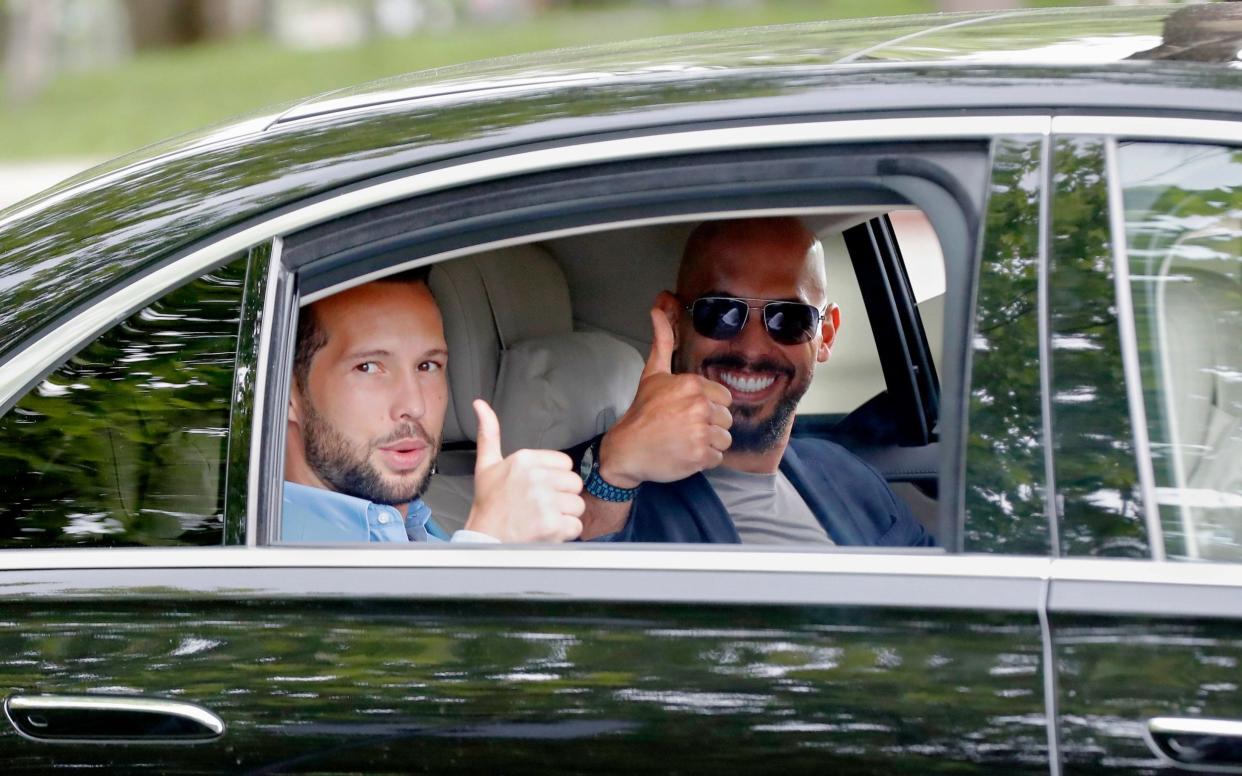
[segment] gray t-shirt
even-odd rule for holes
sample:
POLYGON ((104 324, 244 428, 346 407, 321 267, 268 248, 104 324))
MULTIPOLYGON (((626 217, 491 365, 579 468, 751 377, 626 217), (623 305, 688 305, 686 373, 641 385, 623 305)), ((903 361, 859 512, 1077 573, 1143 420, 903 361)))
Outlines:
POLYGON ((834 544, 808 506, 783 473, 767 474, 745 472, 723 467, 717 467, 703 472, 732 519, 743 544, 834 544))

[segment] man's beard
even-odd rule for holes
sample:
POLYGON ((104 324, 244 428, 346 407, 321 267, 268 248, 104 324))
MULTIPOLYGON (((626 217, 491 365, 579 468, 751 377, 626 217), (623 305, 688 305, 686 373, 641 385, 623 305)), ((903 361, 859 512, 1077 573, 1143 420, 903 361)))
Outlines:
POLYGON ((809 387, 809 380, 798 381, 796 370, 789 365, 769 360, 750 361, 737 354, 727 353, 722 355, 705 358, 699 369, 703 371, 710 367, 725 370, 765 372, 782 375, 788 378, 784 392, 778 399, 776 405, 767 417, 758 417, 759 408, 747 406, 733 406, 729 407, 733 422, 729 430, 732 440, 729 451, 762 453, 770 451, 779 445, 783 439, 799 402, 809 387))
POLYGON ((418 422, 403 423, 386 436, 358 450, 308 402, 304 403, 302 430, 307 462, 315 473, 335 491, 379 504, 394 505, 409 503, 422 496, 426 490, 432 473, 432 467, 429 463, 423 476, 413 483, 388 483, 370 459, 371 452, 378 447, 404 439, 419 439, 428 444, 428 461, 434 461, 439 452, 440 440, 431 438, 418 422))

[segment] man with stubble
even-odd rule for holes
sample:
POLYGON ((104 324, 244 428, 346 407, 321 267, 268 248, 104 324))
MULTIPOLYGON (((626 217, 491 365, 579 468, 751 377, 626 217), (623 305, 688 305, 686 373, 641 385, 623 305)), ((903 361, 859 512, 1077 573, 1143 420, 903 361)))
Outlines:
POLYGON ((619 541, 752 543, 756 544, 921 546, 935 543, 875 470, 843 448, 825 440, 791 438, 796 407, 810 385, 816 366, 828 361, 841 321, 840 309, 828 299, 823 249, 817 237, 795 218, 752 218, 704 223, 693 231, 684 249, 675 291, 660 292, 652 309, 653 345, 631 407, 583 456, 579 470, 587 482, 583 537, 619 541))
POLYGON ((485 400, 473 402, 479 423, 474 500, 465 528, 447 537, 420 498, 432 477, 448 401, 446 370, 448 354, 439 309, 426 283, 426 272, 415 270, 349 289, 301 309, 287 426, 284 504, 280 534, 282 542, 560 542, 576 538, 581 531, 582 483, 565 453, 525 449, 503 457, 498 419, 485 400))

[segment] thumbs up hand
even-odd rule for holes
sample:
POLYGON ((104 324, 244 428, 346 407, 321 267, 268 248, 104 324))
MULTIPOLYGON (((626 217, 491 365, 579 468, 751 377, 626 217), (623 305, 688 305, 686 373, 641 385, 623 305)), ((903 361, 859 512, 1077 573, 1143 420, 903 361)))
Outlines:
POLYGON ((481 399, 472 403, 478 419, 477 452, 475 472, 475 497, 465 528, 487 534, 503 542, 561 542, 575 539, 582 531, 581 517, 586 503, 580 495, 583 485, 581 478, 573 472, 571 459, 563 453, 545 450, 520 450, 507 457, 502 454, 499 421, 489 405, 481 399))
POLYGON ((658 307, 652 309, 653 344, 632 405, 600 442, 600 476, 611 485, 629 489, 645 481, 667 482, 678 480, 700 471, 718 466, 731 443, 732 417, 728 409, 732 400, 730 392, 722 385, 695 374, 672 374, 672 361, 675 345, 673 329, 666 314, 658 307))

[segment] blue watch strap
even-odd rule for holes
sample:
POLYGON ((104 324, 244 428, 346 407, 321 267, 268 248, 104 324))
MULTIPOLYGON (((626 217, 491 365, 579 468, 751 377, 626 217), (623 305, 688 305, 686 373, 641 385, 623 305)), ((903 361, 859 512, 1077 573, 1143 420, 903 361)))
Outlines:
POLYGON ((636 495, 638 488, 625 489, 613 485, 604 480, 599 474, 598 463, 591 470, 584 483, 585 490, 593 496, 601 500, 611 502, 624 502, 632 500, 636 495))

